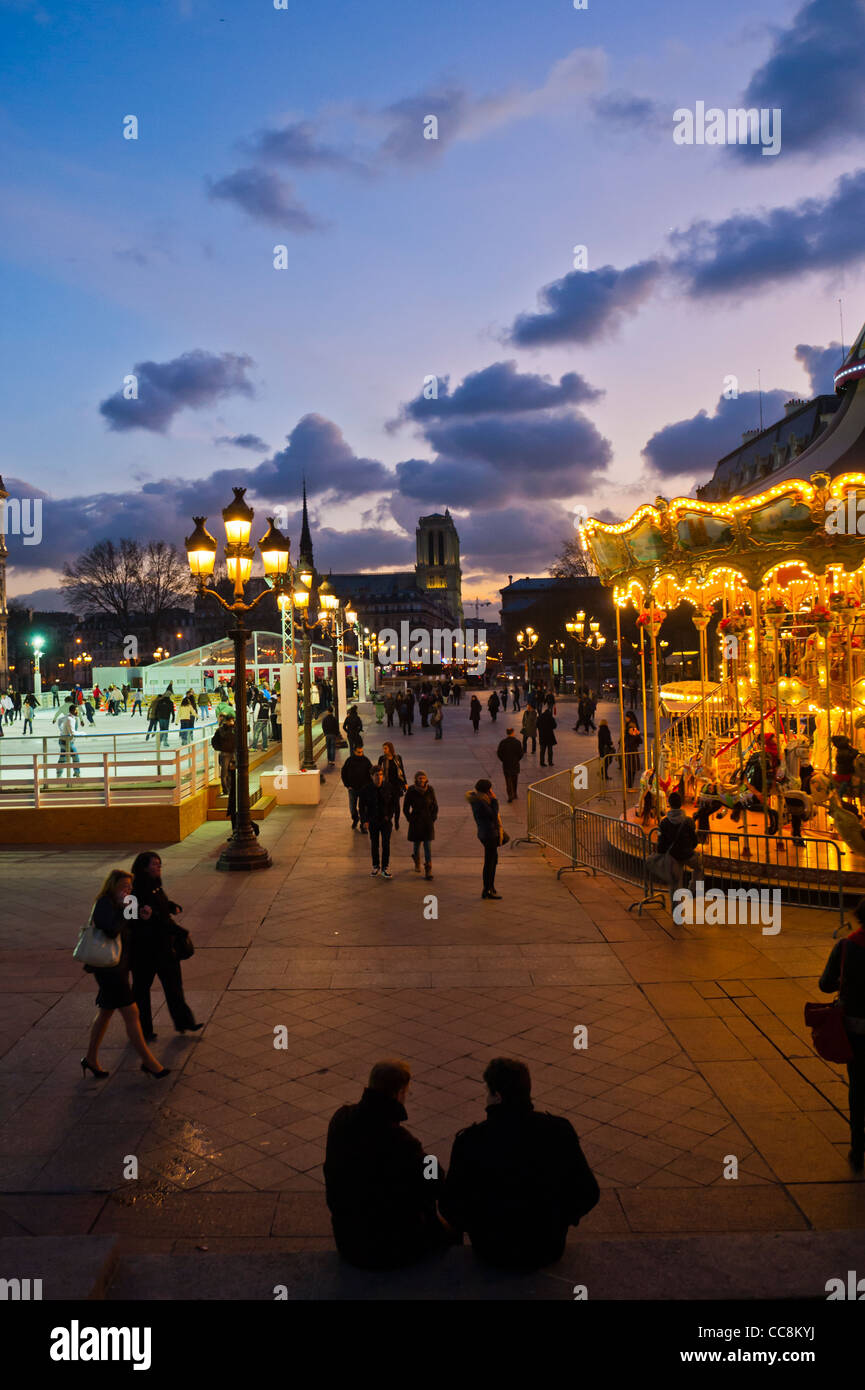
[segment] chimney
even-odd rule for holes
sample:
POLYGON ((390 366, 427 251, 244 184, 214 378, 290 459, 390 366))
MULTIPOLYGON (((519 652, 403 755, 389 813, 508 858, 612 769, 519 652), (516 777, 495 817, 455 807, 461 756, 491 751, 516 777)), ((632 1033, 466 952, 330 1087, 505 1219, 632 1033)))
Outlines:
POLYGON ((742 437, 743 443, 746 443, 761 433, 762 431, 756 428, 743 431, 742 437))
POLYGON ((803 399, 797 398, 792 398, 784 404, 785 417, 789 416, 799 410, 806 403, 803 399))
POLYGON ((508 582, 509 586, 512 585, 513 581, 513 577, 510 573, 508 576, 508 582))

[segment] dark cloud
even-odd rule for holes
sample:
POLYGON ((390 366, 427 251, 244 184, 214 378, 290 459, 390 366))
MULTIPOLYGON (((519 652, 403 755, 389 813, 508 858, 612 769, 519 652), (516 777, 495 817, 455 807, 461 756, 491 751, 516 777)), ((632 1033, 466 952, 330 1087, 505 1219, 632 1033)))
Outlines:
POLYGON ((176 413, 185 408, 201 409, 228 395, 240 394, 252 397, 254 393, 246 374, 254 364, 250 356, 231 353, 214 354, 201 349, 195 349, 165 363, 146 361, 135 364, 133 371, 137 379, 138 399, 125 399, 122 389, 100 404, 99 409, 113 431, 142 429, 165 434, 176 413))
MULTIPOLYGON (((760 418, 760 397, 758 391, 741 392, 736 399, 719 398, 714 415, 702 409, 694 416, 663 427, 649 439, 642 453, 652 472, 663 477, 690 477, 703 481, 711 474, 717 461, 738 447, 746 430, 758 427, 760 418)), ((784 404, 792 396, 790 391, 771 390, 762 393, 763 418, 766 425, 782 417, 784 404)))
POLYGON ((438 399, 426 399, 422 393, 402 407, 399 419, 388 423, 391 430, 407 419, 422 423, 428 420, 495 413, 506 414, 543 410, 564 405, 577 405, 599 399, 604 393, 592 387, 576 372, 564 374, 557 385, 547 376, 519 372, 515 360, 495 362, 484 369, 468 374, 454 391, 450 392, 448 375, 437 378, 438 399))
MULTIPOLYGON (((565 541, 575 535, 572 515, 557 503, 529 510, 523 506, 504 507, 492 515, 475 512, 455 519, 459 534, 464 569, 471 566, 485 572, 507 573, 517 567, 520 576, 533 572, 545 572, 565 541)), ((471 609, 466 600, 466 613, 471 609)))
POLYGON ((416 549, 414 530, 411 535, 397 533, 381 527, 339 532, 327 527, 319 527, 312 525, 315 562, 319 570, 341 572, 380 569, 414 569, 416 549))
POLYGON ((241 147, 255 158, 267 162, 278 163, 307 170, 326 168, 355 172, 366 172, 365 165, 359 160, 320 140, 312 122, 301 121, 292 123, 280 128, 265 128, 260 130, 250 139, 242 143, 241 147))
MULTIPOLYGON (((861 78, 865 64, 865 7, 860 0, 809 0, 795 14, 789 27, 778 33, 768 61, 752 75, 744 96, 743 106, 782 109, 782 149, 787 152, 813 152, 845 145, 861 138, 865 108, 865 87, 861 78)), ((733 146, 735 152, 746 157, 760 156, 760 146, 733 146)))
POLYGON ((795 351, 796 359, 801 362, 809 376, 812 396, 834 393, 834 373, 838 371, 844 359, 844 354, 840 342, 833 342, 827 347, 819 347, 806 344, 797 345, 795 351))
POLYGON ((501 506, 517 498, 537 499, 578 492, 605 470, 612 455, 609 443, 589 420, 578 413, 528 419, 488 417, 471 421, 447 421, 428 425, 424 435, 438 456, 433 460, 411 459, 397 464, 398 488, 403 495, 427 504, 446 502, 453 507, 478 505, 501 506))
POLYGON ((865 239, 861 233, 865 218, 865 168, 841 177, 828 197, 806 199, 795 205, 752 213, 736 212, 719 223, 699 222, 670 238, 675 253, 670 269, 684 281, 686 292, 693 298, 715 295, 741 295, 743 291, 793 279, 812 271, 835 271, 865 259, 865 239))
POLYGON ((603 126, 616 131, 626 131, 641 130, 647 133, 652 133, 662 126, 669 126, 670 113, 658 103, 648 98, 636 97, 624 90, 616 90, 594 99, 590 104, 597 119, 603 126))
POLYGON ((207 186, 210 199, 230 201, 255 220, 279 226, 285 232, 306 233, 322 229, 323 224, 309 213, 295 197, 292 185, 271 171, 252 166, 240 169, 216 181, 209 180, 207 186))
POLYGON ((302 418, 287 437, 287 445, 250 474, 255 491, 261 495, 297 497, 305 477, 309 496, 327 493, 337 500, 350 499, 393 486, 394 476, 380 461, 357 456, 334 423, 317 414, 308 414, 302 418))
POLYGON ((257 435, 253 433, 243 433, 232 436, 228 435, 220 436, 214 439, 216 445, 227 444, 240 448, 261 452, 268 450, 268 445, 257 435))
POLYGON ((385 107, 380 116, 390 128, 380 147, 379 156, 385 160, 405 162, 438 156, 455 140, 468 120, 472 109, 471 99, 463 89, 451 87, 425 92, 402 99, 385 107), (424 137, 424 123, 427 116, 435 116, 437 123, 436 139, 424 137))
POLYGON ((510 330, 509 341, 522 348, 567 342, 589 343, 601 338, 619 327, 626 316, 635 313, 654 288, 662 269, 660 261, 650 260, 619 270, 609 264, 595 271, 574 271, 544 287, 538 296, 543 306, 542 312, 519 314, 510 330))

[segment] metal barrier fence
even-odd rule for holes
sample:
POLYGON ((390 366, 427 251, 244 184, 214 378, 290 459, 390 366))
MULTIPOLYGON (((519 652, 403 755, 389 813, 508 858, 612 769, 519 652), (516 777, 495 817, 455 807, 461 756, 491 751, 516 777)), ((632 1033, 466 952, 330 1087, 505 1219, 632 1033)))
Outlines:
MULTIPOLYGON (((568 770, 527 788, 527 834, 512 843, 542 843, 570 862, 558 869, 557 876, 567 871, 600 872, 640 888, 642 896, 628 907, 639 912, 649 904, 669 905, 668 896, 677 885, 662 882, 651 874, 648 861, 657 850, 658 826, 648 832, 638 824, 579 805, 571 804, 561 781, 568 770), (557 782, 564 795, 556 796, 550 784, 557 782)), ((840 849, 834 841, 807 837, 799 847, 789 839, 749 833, 745 835, 710 830, 699 850, 702 871, 695 874, 706 888, 778 890, 781 904, 839 912, 839 924, 834 936, 844 927, 845 894, 840 849)), ((689 883, 696 877, 691 869, 689 883)))
POLYGON ((169 751, 154 752, 149 762, 141 750, 129 749, 114 753, 64 750, 57 758, 54 751, 6 761, 0 789, 0 810, 31 808, 126 805, 133 804, 178 804, 218 779, 218 756, 207 741, 198 741, 169 751))
MULTIPOLYGON (((622 806, 622 767, 623 755, 614 753, 595 757, 561 770, 531 785, 536 788, 573 807, 592 802, 598 804, 607 802, 618 807, 622 806)), ((626 788, 627 804, 635 804, 639 797, 639 787, 626 788)), ((637 768, 633 780, 638 781, 637 768)))

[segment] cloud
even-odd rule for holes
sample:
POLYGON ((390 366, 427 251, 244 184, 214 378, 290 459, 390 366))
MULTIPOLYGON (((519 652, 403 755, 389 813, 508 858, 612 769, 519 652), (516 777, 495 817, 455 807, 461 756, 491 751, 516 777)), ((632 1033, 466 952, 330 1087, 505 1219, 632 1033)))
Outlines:
POLYGON ((298 497, 305 479, 309 496, 328 493, 335 501, 346 500, 393 486, 394 474, 379 461, 355 455, 337 425, 317 414, 306 414, 288 435, 286 446, 260 465, 251 475, 252 485, 257 495, 298 497))
MULTIPOLYGON (((860 0, 809 0, 795 14, 789 27, 778 32, 768 61, 752 75, 742 102, 747 107, 782 109, 782 148, 787 152, 812 154, 830 148, 838 148, 861 138, 865 109, 865 88, 861 79, 865 60, 865 8, 860 0)), ((760 146, 734 146, 734 151, 745 157, 760 156, 760 146)))
POLYGON ((578 413, 526 419, 488 417, 472 421, 443 421, 427 426, 425 436, 438 455, 433 461, 414 459, 400 461, 396 470, 400 493, 423 503, 464 507, 482 504, 495 508, 517 498, 533 500, 577 492, 590 485, 597 475, 605 470, 612 455, 611 446, 593 424, 578 413))
POLYGON ((217 181, 207 180, 208 193, 211 199, 232 202, 254 220, 280 226, 286 232, 303 233, 321 230, 323 226, 295 197, 292 185, 271 171, 252 166, 239 169, 217 181))
POLYGON ((312 122, 297 121, 278 128, 262 128, 248 140, 241 143, 241 148, 258 160, 271 163, 278 163, 307 170, 330 168, 358 173, 367 172, 363 162, 320 140, 312 122))
POLYGON ((243 433, 235 435, 223 435, 214 439, 215 445, 228 444, 240 448, 261 452, 267 450, 269 446, 257 435, 253 433, 243 433))
POLYGON ((845 356, 840 342, 833 342, 827 347, 818 347, 805 344, 796 345, 795 358, 802 364, 809 376, 812 396, 834 393, 834 373, 839 370, 845 356))
POLYGON ((406 420, 421 421, 494 413, 509 414, 542 410, 565 405, 576 405, 600 399, 604 393, 592 387, 576 371, 563 375, 557 385, 547 376, 519 372, 515 360, 494 362, 484 369, 468 374, 454 391, 450 392, 448 375, 437 378, 437 399, 428 399, 422 394, 402 406, 399 418, 389 422, 387 428, 393 430, 406 420))
POLYGON ((699 221, 670 238, 675 253, 670 269, 684 281, 686 292, 693 298, 723 295, 741 296, 744 291, 790 280, 813 271, 835 271, 865 259, 865 240, 861 234, 865 215, 865 168, 840 177, 828 197, 808 198, 791 207, 778 207, 753 213, 736 212, 720 222, 699 221))
MULTIPOLYGON (((666 426, 651 436, 641 453, 654 474, 663 477, 682 477, 687 475, 701 482, 711 474, 718 460, 738 447, 746 430, 759 427, 760 411, 760 397, 758 391, 741 392, 736 399, 719 398, 713 416, 703 409, 691 417, 666 426)), ((791 396, 791 391, 771 390, 762 393, 763 418, 767 424, 782 417, 784 404, 791 396)))
POLYGON ((595 271, 574 271, 544 287, 538 295, 543 307, 542 312, 518 314, 509 332, 508 340, 519 347, 534 347, 566 342, 588 343, 598 340, 618 328, 626 316, 633 314, 650 294, 661 274, 662 266, 658 260, 648 260, 619 271, 610 264, 595 271))
MULTIPOLYGON (((518 577, 534 571, 545 572, 565 541, 575 535, 572 514, 558 504, 553 503, 537 509, 527 509, 523 506, 506 507, 496 511, 494 519, 479 512, 456 518, 464 567, 470 566, 487 573, 520 571, 518 577)), ((467 613, 471 607, 467 596, 464 600, 467 613)))
POLYGON ((250 397, 255 393, 245 373, 255 364, 250 356, 231 353, 214 354, 201 349, 195 349, 165 363, 146 361, 134 364, 134 374, 137 379, 138 399, 125 399, 122 389, 102 402, 98 408, 113 431, 142 429, 165 434, 176 413, 185 408, 199 409, 229 395, 240 394, 250 397))
POLYGON ((670 123, 670 112, 652 99, 634 96, 625 90, 615 90, 593 99, 590 104, 597 121, 608 130, 631 132, 637 130, 650 135, 662 128, 668 128, 670 123))

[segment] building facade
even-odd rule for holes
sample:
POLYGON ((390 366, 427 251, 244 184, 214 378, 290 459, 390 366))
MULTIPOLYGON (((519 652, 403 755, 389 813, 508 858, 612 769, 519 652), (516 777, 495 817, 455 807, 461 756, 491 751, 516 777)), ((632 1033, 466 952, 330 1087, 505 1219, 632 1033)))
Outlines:
POLYGON ((455 626, 463 627, 462 582, 458 533, 448 509, 442 514, 434 514, 419 518, 416 530, 416 584, 418 588, 441 600, 452 616, 455 626))

